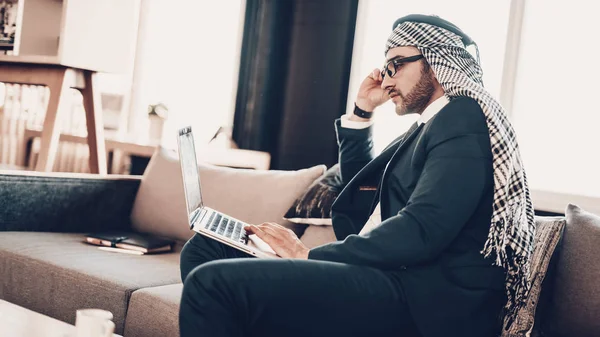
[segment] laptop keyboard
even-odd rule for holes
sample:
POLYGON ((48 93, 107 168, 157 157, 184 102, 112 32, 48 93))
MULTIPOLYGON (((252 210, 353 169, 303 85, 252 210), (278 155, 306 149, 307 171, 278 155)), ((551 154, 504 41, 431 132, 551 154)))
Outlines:
POLYGON ((220 235, 239 242, 243 243, 247 243, 247 236, 246 232, 243 228, 244 224, 224 216, 213 211, 209 218, 204 227, 204 228, 209 230, 220 235))

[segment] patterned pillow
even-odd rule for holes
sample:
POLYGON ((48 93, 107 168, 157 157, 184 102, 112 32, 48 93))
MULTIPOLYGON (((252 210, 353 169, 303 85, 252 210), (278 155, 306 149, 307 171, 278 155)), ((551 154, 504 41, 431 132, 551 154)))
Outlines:
POLYGON ((297 199, 284 216, 285 219, 291 222, 296 223, 316 225, 332 225, 331 214, 331 208, 333 203, 343 188, 343 185, 338 163, 329 169, 321 177, 311 184, 304 194, 297 199))
POLYGON ((532 284, 529 296, 525 305, 520 309, 514 322, 510 322, 507 318, 503 320, 502 337, 526 337, 539 335, 534 326, 536 315, 536 310, 542 289, 542 285, 546 275, 550 267, 550 261, 561 238, 566 224, 566 219, 562 217, 538 217, 535 218, 536 226, 536 231, 534 241, 535 247, 532 255, 530 279, 532 284))

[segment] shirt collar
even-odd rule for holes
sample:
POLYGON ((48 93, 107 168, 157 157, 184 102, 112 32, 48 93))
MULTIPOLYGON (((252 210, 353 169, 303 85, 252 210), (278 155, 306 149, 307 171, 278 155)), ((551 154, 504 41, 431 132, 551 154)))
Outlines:
POLYGON ((417 122, 419 126, 420 125, 426 123, 440 111, 445 105, 449 103, 449 101, 445 95, 443 95, 434 101, 428 106, 426 108, 420 116, 417 122))

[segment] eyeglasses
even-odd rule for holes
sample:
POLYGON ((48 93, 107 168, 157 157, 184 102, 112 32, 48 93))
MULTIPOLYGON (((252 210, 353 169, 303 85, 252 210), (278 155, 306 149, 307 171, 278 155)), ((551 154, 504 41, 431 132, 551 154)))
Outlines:
POLYGON ((394 77, 397 72, 398 68, 402 66, 403 64, 417 61, 425 57, 421 54, 403 58, 393 59, 389 61, 385 64, 381 72, 382 80, 386 74, 391 78, 394 77))

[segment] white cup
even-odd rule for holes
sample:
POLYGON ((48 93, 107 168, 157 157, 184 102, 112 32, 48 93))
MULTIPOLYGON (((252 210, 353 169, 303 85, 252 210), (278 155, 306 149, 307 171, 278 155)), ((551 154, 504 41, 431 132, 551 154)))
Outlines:
POLYGON ((76 337, 112 337, 115 327, 113 321, 112 323, 113 315, 110 311, 99 309, 82 309, 76 311, 76 337))

